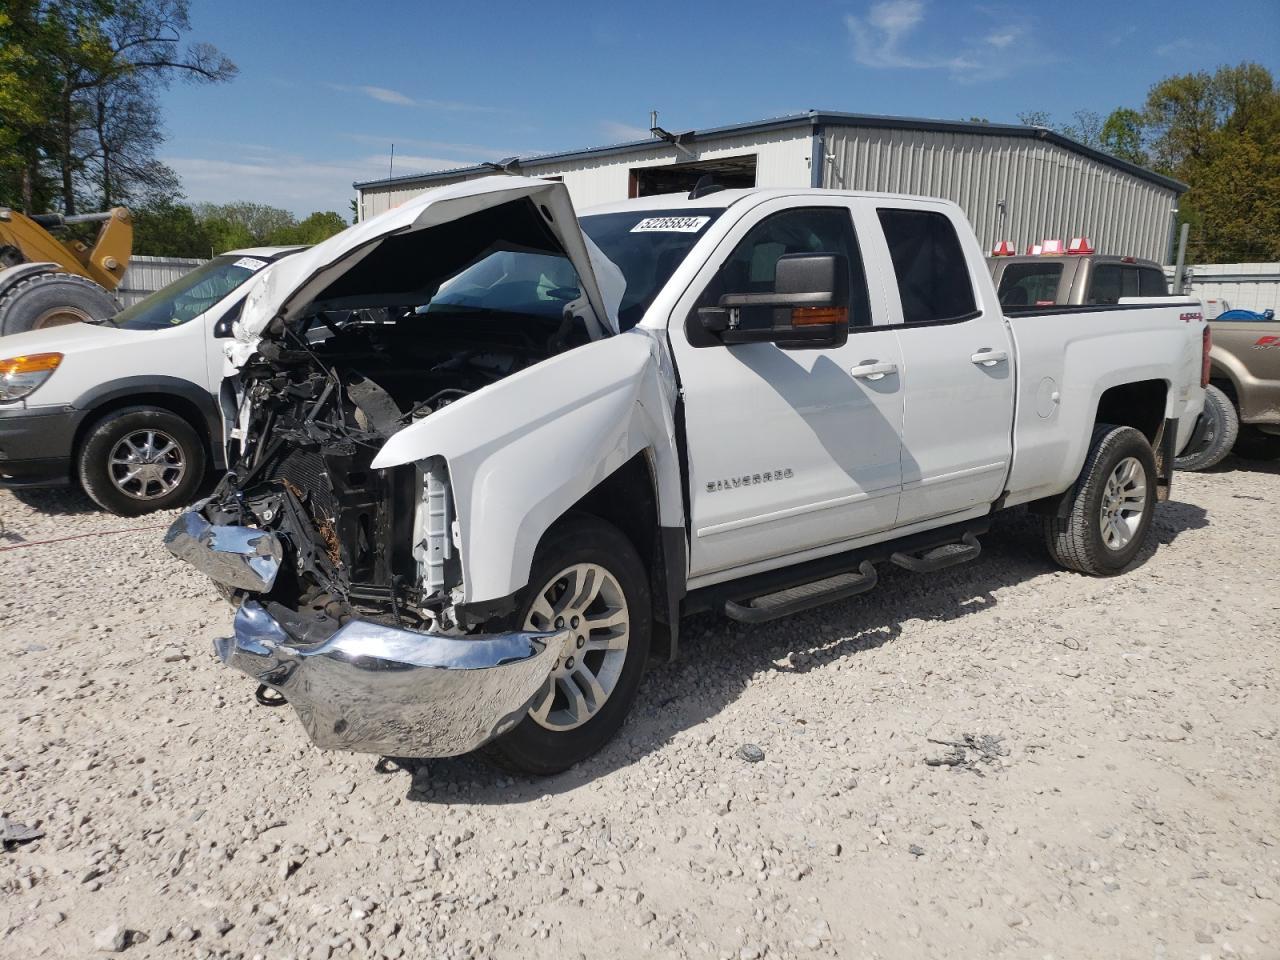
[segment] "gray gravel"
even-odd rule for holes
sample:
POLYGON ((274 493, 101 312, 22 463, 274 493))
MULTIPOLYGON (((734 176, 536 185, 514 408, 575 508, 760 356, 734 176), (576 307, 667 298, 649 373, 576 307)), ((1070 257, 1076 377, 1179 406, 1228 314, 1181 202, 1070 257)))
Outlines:
POLYGON ((1052 569, 1027 517, 1002 519, 977 562, 926 578, 888 569, 874 593, 775 625, 749 629, 710 616, 688 622, 683 659, 651 670, 624 733, 597 758, 550 780, 516 779, 476 757, 409 765, 312 749, 288 711, 255 706, 252 684, 215 664, 209 640, 229 627, 228 608, 158 544, 165 517, 125 520, 100 514, 74 493, 0 497, 0 816, 45 834, 0 851, 0 957, 90 957, 105 949, 139 957, 725 957, 1280 957, 1280 531, 1278 467, 1230 460, 1210 474, 1181 475, 1156 521, 1159 549, 1122 577, 1096 581, 1052 569), (35 541, 124 530, 42 545, 35 541))

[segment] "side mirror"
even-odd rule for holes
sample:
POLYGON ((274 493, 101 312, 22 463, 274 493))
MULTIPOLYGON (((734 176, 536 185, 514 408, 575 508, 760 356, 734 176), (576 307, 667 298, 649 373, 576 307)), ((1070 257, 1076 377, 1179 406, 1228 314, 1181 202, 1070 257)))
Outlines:
POLYGON ((774 291, 755 294, 727 294, 721 297, 717 306, 699 308, 699 323, 704 331, 727 345, 770 342, 785 348, 813 348, 837 346, 847 341, 849 317, 848 268, 846 258, 837 254, 786 254, 777 260, 774 291), (768 325, 757 322, 765 311, 772 313, 768 325), (742 325, 745 310, 757 321, 742 325))
POLYGON ((214 325, 212 333, 213 338, 228 338, 232 336, 234 323, 239 318, 244 302, 242 298, 219 318, 214 325))

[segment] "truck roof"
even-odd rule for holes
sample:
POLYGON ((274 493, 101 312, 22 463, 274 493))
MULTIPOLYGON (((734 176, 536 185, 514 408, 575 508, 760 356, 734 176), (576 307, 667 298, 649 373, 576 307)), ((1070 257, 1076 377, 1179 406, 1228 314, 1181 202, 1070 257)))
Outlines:
POLYGON ((808 196, 826 196, 921 201, 954 206, 954 202, 940 198, 907 194, 815 188, 768 188, 756 187, 719 190, 693 199, 686 192, 652 195, 613 202, 585 208, 578 213, 584 216, 605 213, 651 210, 726 208, 746 198, 769 199, 777 197, 808 196))
POLYGON ((307 245, 288 245, 286 246, 264 246, 231 250, 225 252, 219 256, 249 256, 261 258, 273 258, 281 256, 287 253, 292 253, 305 248, 307 245))

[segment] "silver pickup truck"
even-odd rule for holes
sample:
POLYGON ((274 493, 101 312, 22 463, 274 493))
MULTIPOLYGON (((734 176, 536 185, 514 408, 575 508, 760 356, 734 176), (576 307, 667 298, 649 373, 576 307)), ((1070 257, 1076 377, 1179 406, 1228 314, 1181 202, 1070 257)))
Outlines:
POLYGON ((1198 303, 1001 309, 972 229, 955 203, 927 198, 820 190, 726 190, 641 198, 576 214, 561 183, 499 175, 436 189, 269 267, 252 280, 227 350, 231 374, 222 392, 232 468, 211 499, 179 518, 168 535, 169 549, 217 580, 238 604, 233 635, 217 643, 218 656, 262 685, 261 697, 288 700, 317 745, 426 758, 463 753, 491 741, 510 763, 532 772, 559 771, 595 751, 621 726, 648 660, 676 655, 682 614, 713 609, 747 624, 767 621, 870 590, 886 562, 925 575, 977 556, 994 512, 1025 504, 1041 516, 1047 552, 1061 567, 1095 575, 1119 574, 1139 556, 1203 400, 1204 326, 1198 303))

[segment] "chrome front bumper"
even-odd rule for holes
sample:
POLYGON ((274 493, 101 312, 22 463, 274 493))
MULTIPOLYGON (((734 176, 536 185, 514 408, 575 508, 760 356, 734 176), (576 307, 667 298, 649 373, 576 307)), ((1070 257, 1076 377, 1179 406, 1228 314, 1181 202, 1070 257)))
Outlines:
POLYGON ((311 739, 320 747, 403 757, 446 757, 472 751, 515 726, 525 716, 535 696, 542 690, 569 634, 516 632, 486 636, 456 637, 417 632, 362 620, 349 621, 324 642, 307 646, 297 644, 261 604, 248 599, 235 616, 235 635, 214 641, 220 660, 281 693, 294 708, 311 739))
MULTIPOLYGON (((311 739, 320 747, 401 757, 446 757, 470 752, 515 726, 525 715, 571 636, 568 630, 548 633, 520 632, 461 637, 419 632, 365 620, 351 620, 323 641, 306 643, 294 639, 260 602, 246 598, 235 615, 233 636, 214 640, 215 653, 224 662, 282 694, 293 707, 311 739)), ((254 593, 269 592, 281 565, 282 547, 273 533, 252 528, 212 525, 198 513, 199 505, 178 518, 164 539, 170 551, 221 584, 254 593)))
POLYGON ((197 504, 179 516, 166 533, 164 543, 172 554, 192 565, 215 581, 228 587, 258 593, 268 592, 273 586, 282 561, 282 548, 276 537, 269 532, 249 527, 212 525, 199 512, 204 502, 197 504))

